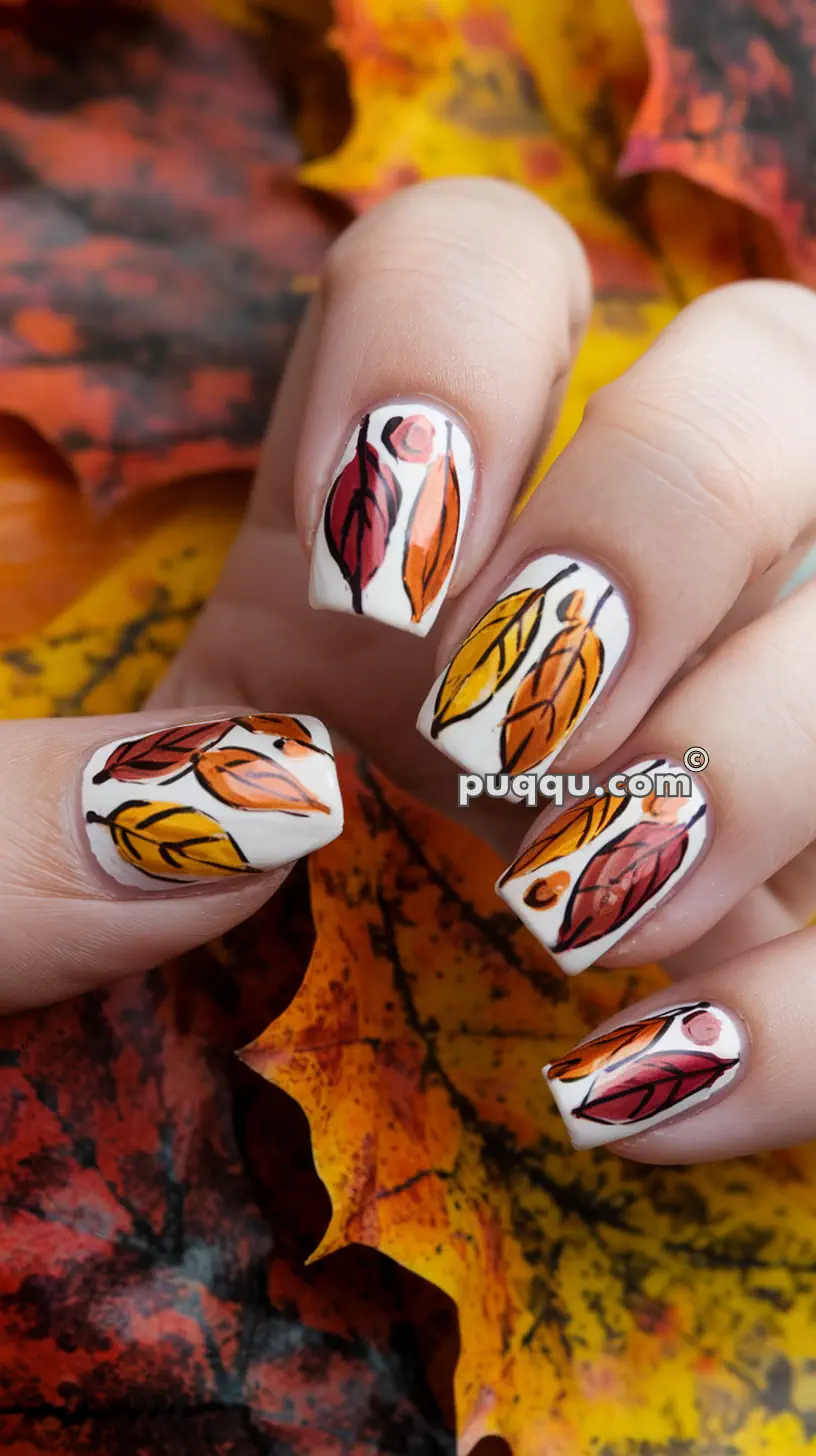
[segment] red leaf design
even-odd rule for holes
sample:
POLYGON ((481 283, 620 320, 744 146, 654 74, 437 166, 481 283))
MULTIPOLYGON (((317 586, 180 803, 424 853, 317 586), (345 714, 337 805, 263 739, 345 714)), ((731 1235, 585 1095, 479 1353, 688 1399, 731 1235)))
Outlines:
POLYGON ((405 417, 395 416, 388 421, 381 432, 382 441, 386 448, 394 457, 409 463, 428 463, 432 453, 434 437, 434 428, 430 420, 424 415, 412 415, 405 417))
POLYGON ((120 745, 111 753, 104 766, 94 777, 93 782, 99 784, 112 779, 127 783, 162 778, 190 767, 196 753, 217 743, 232 727, 231 719, 207 723, 174 727, 134 739, 120 745))
POLYGON ((652 821, 637 824, 619 835, 597 853, 584 868, 576 883, 568 904, 555 950, 563 951, 589 944, 604 937, 628 922, 662 887, 679 868, 687 852, 690 826, 706 812, 704 804, 688 823, 678 825, 652 821))
POLYGON ((670 1108, 674 1108, 690 1098, 713 1087, 722 1075, 737 1064, 740 1058, 723 1059, 710 1052, 696 1051, 678 1051, 645 1056, 612 1071, 599 1074, 583 1103, 576 1108, 573 1115, 588 1121, 610 1125, 642 1122, 670 1108))
POLYGON ((361 421, 355 455, 335 479, 329 495, 325 515, 325 533, 329 551, 350 587, 354 611, 362 614, 362 592, 382 564, 401 501, 401 489, 390 467, 381 460, 377 452, 368 442, 369 415, 365 415, 361 421))

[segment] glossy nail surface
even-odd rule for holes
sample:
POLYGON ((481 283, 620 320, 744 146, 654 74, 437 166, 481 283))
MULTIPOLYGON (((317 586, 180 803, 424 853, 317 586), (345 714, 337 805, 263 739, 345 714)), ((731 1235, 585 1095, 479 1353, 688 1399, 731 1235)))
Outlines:
POLYGON ((546 770, 597 701, 622 658, 630 636, 629 615, 620 593, 599 569, 571 556, 549 553, 528 563, 471 631, 424 703, 417 725, 421 733, 464 768, 477 774, 519 774, 546 770))
POLYGON ((349 439, 329 489, 313 546, 309 595, 311 606, 359 614, 423 636, 429 631, 444 600, 457 557, 474 483, 475 469, 473 448, 461 425, 441 407, 417 399, 400 399, 378 406, 362 417, 349 439))
POLYGON ((343 825, 342 806, 330 739, 323 725, 314 718, 272 714, 249 714, 241 717, 171 727, 144 736, 111 742, 95 752, 84 774, 82 792, 84 818, 94 856, 104 870, 121 884, 147 891, 165 891, 170 883, 203 883, 238 875, 254 875, 290 862, 337 837, 343 825))
POLYGON ((542 1069, 574 1147, 589 1148, 630 1137, 695 1108, 729 1087, 743 1067, 746 1047, 742 1026, 730 1012, 704 1001, 675 1005, 623 1025, 583 1043, 573 1051, 542 1069))
POLYGON ((658 906, 693 868, 707 842, 708 805, 695 777, 666 760, 657 758, 629 764, 624 775, 640 789, 652 781, 661 792, 613 792, 607 788, 578 801, 544 826, 501 877, 496 889, 567 974, 577 974, 598 960, 658 906), (685 791, 678 796, 665 791, 675 786, 685 791))

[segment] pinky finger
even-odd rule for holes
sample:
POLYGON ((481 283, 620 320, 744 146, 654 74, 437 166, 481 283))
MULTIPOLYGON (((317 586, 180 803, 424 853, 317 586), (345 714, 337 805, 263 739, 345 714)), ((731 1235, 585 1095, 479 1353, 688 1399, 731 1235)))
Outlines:
POLYGON ((796 1144, 816 1137, 816 1102, 813 1098, 812 1048, 816 1026, 816 927, 766 943, 704 974, 694 975, 620 1013, 577 1047, 544 1067, 544 1076, 576 1149, 612 1144, 615 1152, 644 1163, 677 1164, 723 1159, 796 1144))

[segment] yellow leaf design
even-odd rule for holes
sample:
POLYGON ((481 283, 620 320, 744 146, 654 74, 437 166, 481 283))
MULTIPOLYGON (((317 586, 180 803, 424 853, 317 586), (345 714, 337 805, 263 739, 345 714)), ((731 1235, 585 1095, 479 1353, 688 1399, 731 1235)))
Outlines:
POLYGON ((580 801, 545 827, 544 831, 519 856, 502 877, 499 883, 503 884, 512 879, 531 873, 556 860, 571 854, 596 838, 617 816, 629 802, 628 797, 606 793, 601 797, 594 797, 580 801))
POLYGON ((481 709, 517 668, 527 652, 540 623, 545 593, 544 587, 519 591, 499 600, 483 617, 465 640, 449 666, 439 690, 431 732, 435 738, 443 728, 470 717, 481 709))
POLYGON ((110 832, 115 846, 121 857, 151 877, 199 877, 259 872, 252 867, 231 835, 211 816, 176 803, 134 800, 123 804, 106 817, 91 811, 86 815, 88 823, 103 824, 110 832))

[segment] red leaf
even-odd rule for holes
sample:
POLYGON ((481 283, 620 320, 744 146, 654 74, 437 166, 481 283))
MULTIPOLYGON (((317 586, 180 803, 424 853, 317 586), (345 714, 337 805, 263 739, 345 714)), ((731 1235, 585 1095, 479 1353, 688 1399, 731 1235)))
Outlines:
POLYGON ((596 854, 585 867, 576 883, 568 904, 555 950, 562 951, 589 944, 604 937, 628 922, 662 887, 679 868, 688 849, 688 829, 706 810, 702 807, 688 824, 640 823, 620 834, 596 854))
POLYGON ((325 514, 325 533, 329 550, 351 589, 354 611, 362 613, 362 592, 382 564, 401 501, 401 489, 389 466, 382 461, 367 439, 369 418, 367 414, 360 424, 355 455, 336 478, 330 492, 325 514))
POLYGON ((612 1125, 641 1122, 678 1105, 714 1085, 724 1073, 737 1064, 739 1058, 723 1059, 710 1052, 694 1051, 678 1051, 641 1057, 616 1070, 598 1075, 584 1102, 575 1109, 573 1115, 593 1122, 612 1125))
POLYGON ((191 766, 195 754, 217 743, 233 726, 230 719, 203 724, 177 726, 120 744, 110 755, 103 769, 94 776, 93 782, 99 784, 112 778, 119 782, 130 783, 162 778, 191 766))
POLYGON ((434 437, 434 428, 430 420, 424 415, 411 415, 406 417, 396 416, 387 422, 381 433, 382 441, 386 448, 394 457, 409 463, 428 463, 432 453, 434 437))

